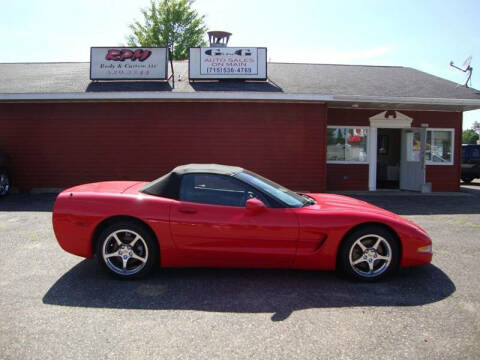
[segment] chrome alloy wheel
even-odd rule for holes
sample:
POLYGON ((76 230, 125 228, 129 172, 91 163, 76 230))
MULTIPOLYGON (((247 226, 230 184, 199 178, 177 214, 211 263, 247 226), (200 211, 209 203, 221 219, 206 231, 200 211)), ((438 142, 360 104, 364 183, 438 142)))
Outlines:
POLYGON ((377 277, 388 269, 392 259, 392 250, 390 245, 386 239, 379 235, 375 234, 368 234, 357 239, 350 248, 349 255, 349 261, 350 265, 355 272, 362 277, 370 278, 377 277))
POLYGON ((6 173, 0 173, 0 196, 5 195, 7 194, 10 188, 10 182, 8 177, 6 173))
POLYGON ((143 237, 133 230, 125 229, 121 229, 113 232, 106 237, 102 247, 102 255, 105 262, 109 269, 120 275, 133 275, 141 271, 147 262, 149 254, 147 245, 143 237))

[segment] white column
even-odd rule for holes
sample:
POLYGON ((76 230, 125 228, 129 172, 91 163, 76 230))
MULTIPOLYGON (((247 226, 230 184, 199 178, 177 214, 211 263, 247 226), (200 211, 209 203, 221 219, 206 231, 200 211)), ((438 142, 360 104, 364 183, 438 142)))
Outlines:
POLYGON ((377 127, 369 127, 368 141, 369 171, 369 191, 376 191, 377 169, 377 127))

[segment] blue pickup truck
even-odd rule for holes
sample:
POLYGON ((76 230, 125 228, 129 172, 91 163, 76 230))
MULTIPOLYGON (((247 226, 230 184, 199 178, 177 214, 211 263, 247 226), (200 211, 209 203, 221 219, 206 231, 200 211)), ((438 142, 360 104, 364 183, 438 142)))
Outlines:
POLYGON ((461 178, 463 182, 468 184, 476 178, 480 178, 480 145, 462 145, 462 155, 461 178))

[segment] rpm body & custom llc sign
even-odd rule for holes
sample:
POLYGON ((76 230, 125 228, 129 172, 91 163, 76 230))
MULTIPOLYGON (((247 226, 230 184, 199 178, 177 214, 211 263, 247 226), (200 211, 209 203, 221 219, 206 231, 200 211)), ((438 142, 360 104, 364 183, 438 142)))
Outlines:
POLYGON ((164 80, 167 78, 168 52, 166 48, 158 47, 150 48, 116 47, 92 47, 90 59, 90 80, 134 80, 151 79, 164 80))

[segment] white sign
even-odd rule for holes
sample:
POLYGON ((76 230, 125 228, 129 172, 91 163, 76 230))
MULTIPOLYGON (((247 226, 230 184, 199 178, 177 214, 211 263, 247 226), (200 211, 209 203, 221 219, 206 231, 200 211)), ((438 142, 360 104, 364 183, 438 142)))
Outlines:
POLYGON ((246 47, 234 47, 205 48, 190 48, 189 71, 189 76, 191 80, 202 79, 253 79, 266 80, 266 48, 246 47))
POLYGON ((168 74, 168 53, 166 48, 146 48, 124 47, 92 47, 90 61, 90 80, 129 80, 133 79, 142 80, 160 79, 165 80, 168 74))
POLYGON ((201 48, 201 69, 200 71, 201 75, 220 74, 245 74, 258 75, 258 63, 257 48, 226 48, 201 48))

